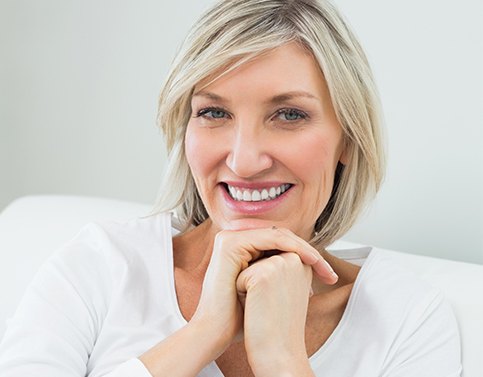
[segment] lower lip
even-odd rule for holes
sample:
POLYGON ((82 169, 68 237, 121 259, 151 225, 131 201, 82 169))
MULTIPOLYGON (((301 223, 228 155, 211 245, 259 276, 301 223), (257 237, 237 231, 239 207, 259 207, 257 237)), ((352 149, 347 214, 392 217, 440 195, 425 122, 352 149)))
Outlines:
POLYGON ((239 213, 248 214, 260 214, 271 210, 280 205, 288 196, 293 186, 287 190, 281 195, 274 199, 266 201, 256 201, 252 202, 244 201, 238 201, 233 199, 226 190, 224 185, 220 184, 219 187, 222 192, 223 197, 228 207, 232 210, 239 213))

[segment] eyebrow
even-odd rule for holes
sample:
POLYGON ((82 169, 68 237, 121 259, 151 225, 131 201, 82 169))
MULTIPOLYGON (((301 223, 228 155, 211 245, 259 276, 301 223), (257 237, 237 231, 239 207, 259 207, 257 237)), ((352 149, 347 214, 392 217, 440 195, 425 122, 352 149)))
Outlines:
MULTIPOLYGON (((275 104, 284 102, 298 97, 302 97, 316 100, 320 99, 308 92, 304 91, 289 91, 291 92, 282 93, 275 96, 265 102, 269 104, 275 104)), ((195 93, 194 93, 192 97, 199 96, 205 97, 215 101, 226 102, 230 102, 222 97, 214 93, 201 90, 195 93)))

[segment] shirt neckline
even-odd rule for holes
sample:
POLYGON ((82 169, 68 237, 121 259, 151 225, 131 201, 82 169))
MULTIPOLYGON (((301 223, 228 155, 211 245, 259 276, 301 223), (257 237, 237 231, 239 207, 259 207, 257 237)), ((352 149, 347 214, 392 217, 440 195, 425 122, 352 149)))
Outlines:
POLYGON ((185 326, 188 322, 183 316, 180 308, 179 303, 176 292, 174 270, 173 239, 172 230, 171 213, 168 213, 167 218, 167 225, 169 225, 165 227, 165 235, 167 250, 167 273, 169 288, 170 292, 169 293, 171 304, 176 316, 176 320, 177 320, 180 327, 185 326))
MULTIPOLYGON (((365 277, 370 269, 377 254, 378 250, 370 246, 363 246, 359 248, 343 249, 335 250, 335 252, 342 251, 345 253, 352 251, 356 252, 359 251, 368 253, 368 254, 357 276, 350 294, 346 307, 340 320, 335 329, 324 343, 309 359, 311 365, 319 362, 330 350, 335 342, 335 340, 340 338, 340 333, 343 332, 351 321, 352 314, 355 310, 358 301, 361 284, 366 279, 365 277), (370 247, 370 251, 366 249, 370 247)), ((351 258, 342 258, 345 260, 350 261, 351 258)), ((332 250, 330 254, 336 254, 332 250)))

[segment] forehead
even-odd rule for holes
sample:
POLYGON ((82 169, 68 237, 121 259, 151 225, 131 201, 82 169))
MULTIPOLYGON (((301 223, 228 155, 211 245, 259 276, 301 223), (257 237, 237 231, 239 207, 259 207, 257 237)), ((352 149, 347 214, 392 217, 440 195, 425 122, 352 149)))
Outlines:
POLYGON ((200 91, 217 90, 240 91, 251 89, 257 85, 262 89, 279 89, 283 91, 294 90, 318 92, 325 90, 326 84, 322 71, 317 61, 309 50, 296 42, 291 42, 260 53, 239 65, 240 59, 230 61, 196 84, 194 88, 194 95, 200 91))

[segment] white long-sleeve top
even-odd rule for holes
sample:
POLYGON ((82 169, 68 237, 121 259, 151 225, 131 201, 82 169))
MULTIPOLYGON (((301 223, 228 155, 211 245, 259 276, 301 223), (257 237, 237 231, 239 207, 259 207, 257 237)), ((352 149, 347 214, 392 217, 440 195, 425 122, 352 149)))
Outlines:
MULTIPOLYGON (((172 237, 176 232, 172 227, 170 214, 164 213, 148 218, 131 220, 124 223, 92 223, 87 225, 69 242, 62 247, 44 263, 29 286, 14 316, 7 321, 7 329, 0 346, 0 377, 48 376, 53 377, 152 377, 138 357, 186 324, 178 306, 174 283, 172 237)), ((451 309, 438 290, 421 281, 414 275, 399 268, 383 250, 367 248, 344 251, 339 256, 349 260, 363 256, 362 265, 341 321, 327 341, 309 360, 316 376, 331 377, 416 377, 455 377, 461 374, 460 347, 457 325, 451 309)), ((200 377, 222 377, 221 373, 214 360, 199 373, 200 377)))

